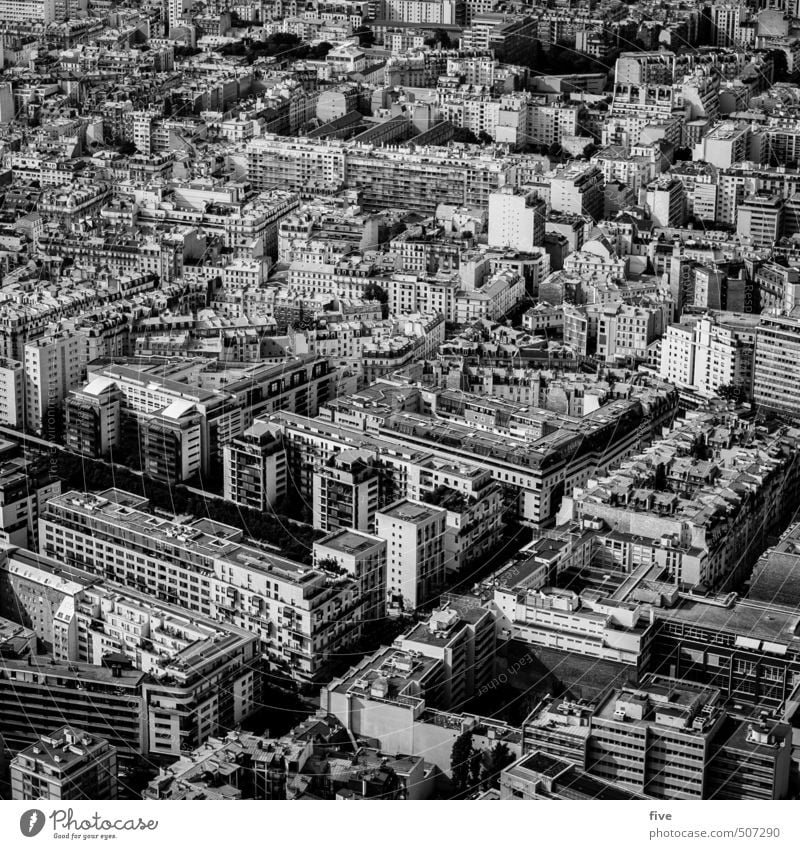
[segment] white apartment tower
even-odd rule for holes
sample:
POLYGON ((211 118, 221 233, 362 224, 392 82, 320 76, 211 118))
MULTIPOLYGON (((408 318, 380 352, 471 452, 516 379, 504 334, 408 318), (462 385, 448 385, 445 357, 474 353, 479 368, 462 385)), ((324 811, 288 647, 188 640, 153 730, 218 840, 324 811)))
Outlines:
POLYGON ((60 331, 26 344, 24 359, 27 426, 39 432, 49 430, 50 418, 57 414, 70 389, 80 384, 82 367, 81 357, 82 337, 68 332, 60 331))
POLYGON ((419 502, 403 499, 376 513, 376 535, 387 541, 387 590, 390 607, 413 610, 432 598, 442 585, 445 573, 444 546, 446 510, 419 502))
POLYGON ((523 252, 530 253, 543 244, 545 232, 546 203, 532 194, 521 193, 508 185, 489 195, 489 220, 488 243, 490 247, 509 248, 523 252))
POLYGON ((0 359, 0 423, 23 429, 25 422, 25 375, 23 365, 20 361, 6 359, 0 359))

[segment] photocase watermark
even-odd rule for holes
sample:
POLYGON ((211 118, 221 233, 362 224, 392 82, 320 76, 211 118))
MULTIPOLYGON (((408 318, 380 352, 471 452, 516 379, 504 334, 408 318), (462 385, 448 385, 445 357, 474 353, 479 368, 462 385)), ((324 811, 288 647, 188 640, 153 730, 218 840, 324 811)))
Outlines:
POLYGON ((534 658, 530 655, 525 655, 520 658, 511 666, 506 671, 495 676, 477 691, 477 696, 481 696, 498 687, 504 685, 520 671, 523 667, 532 662, 534 658))
POLYGON ((30 809, 22 814, 20 821, 20 830, 23 835, 27 837, 33 837, 40 833, 44 826, 46 821, 45 815, 41 810, 35 809, 30 809))
POLYGON ((55 839, 80 840, 98 839, 103 840, 115 839, 120 832, 153 832, 159 827, 159 820, 148 820, 138 817, 109 819, 96 812, 89 816, 76 816, 72 808, 59 808, 46 815, 41 809, 30 809, 24 812, 20 818, 20 832, 27 837, 34 837, 45 831, 45 835, 51 836, 55 839), (44 831, 49 819, 50 825, 48 830, 44 831))

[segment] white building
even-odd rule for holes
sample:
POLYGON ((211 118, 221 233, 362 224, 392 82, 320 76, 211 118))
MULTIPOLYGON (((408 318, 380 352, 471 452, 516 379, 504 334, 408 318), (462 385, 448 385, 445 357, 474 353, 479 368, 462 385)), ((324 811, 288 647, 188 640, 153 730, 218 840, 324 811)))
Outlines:
POLYGON ((387 592, 390 606, 412 611, 432 598, 442 585, 445 573, 444 552, 444 541, 446 518, 446 510, 411 500, 401 500, 376 513, 376 535, 387 541, 387 592))
POLYGON ((681 227, 685 221, 686 208, 685 190, 682 181, 677 178, 663 177, 648 185, 646 195, 647 205, 651 212, 653 224, 659 227, 681 227))
POLYGON ((357 581, 360 595, 364 600, 363 618, 365 622, 376 621, 384 617, 386 610, 386 596, 387 542, 379 537, 349 529, 344 529, 334 532, 315 542, 313 546, 314 565, 319 568, 321 564, 329 566, 334 563, 357 581))
POLYGON ((0 20, 6 23, 47 24, 54 22, 55 18, 55 0, 0 0, 0 20))
POLYGON ((25 424, 25 379, 23 363, 15 360, 4 359, 0 361, 0 422, 14 427, 23 428, 25 424))
POLYGON ((40 432, 54 425, 54 420, 48 423, 48 419, 56 416, 69 391, 80 384, 82 365, 81 357, 82 337, 66 332, 58 332, 26 344, 24 365, 25 373, 26 416, 27 426, 40 432))
POLYGON ((660 376, 680 386, 693 389, 703 395, 714 395, 722 385, 739 389, 746 398, 752 394, 753 364, 755 340, 758 317, 731 313, 723 313, 715 317, 707 316, 668 327, 662 342, 660 376))
POLYGON ((527 253, 532 252, 544 243, 546 208, 545 203, 533 195, 518 191, 512 187, 506 186, 491 194, 489 200, 489 222, 488 243, 490 247, 509 248, 527 253))

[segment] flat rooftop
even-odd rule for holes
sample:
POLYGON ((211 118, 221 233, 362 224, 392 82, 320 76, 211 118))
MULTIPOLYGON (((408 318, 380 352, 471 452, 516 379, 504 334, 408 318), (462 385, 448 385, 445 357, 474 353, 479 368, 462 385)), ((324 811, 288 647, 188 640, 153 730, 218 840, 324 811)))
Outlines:
POLYGON ((166 518, 138 510, 97 495, 70 491, 50 499, 48 505, 56 512, 55 521, 60 523, 62 514, 66 517, 77 515, 84 516, 89 521, 76 523, 87 533, 91 533, 93 527, 107 522, 110 534, 115 527, 138 535, 155 548, 156 542, 161 543, 159 550, 166 556, 176 557, 179 551, 194 555, 189 562, 198 568, 211 572, 215 561, 225 561, 235 565, 243 566, 301 584, 309 581, 320 573, 310 567, 267 552, 257 547, 239 543, 243 533, 236 528, 206 519, 183 523, 174 518, 166 518))
POLYGON ((442 513, 441 509, 423 504, 407 500, 401 500, 379 511, 379 513, 398 520, 416 523, 420 523, 428 520, 442 513))
POLYGON ((79 764, 92 758, 94 750, 98 749, 106 742, 104 739, 92 736, 84 731, 65 726, 52 733, 41 737, 35 742, 20 752, 16 758, 27 758, 35 760, 39 765, 61 773, 67 772, 79 764))
POLYGON ((381 544, 382 539, 352 530, 345 529, 333 533, 316 541, 315 545, 324 546, 348 555, 361 553, 381 544))
MULTIPOLYGON (((63 682, 88 683, 105 686, 112 689, 137 690, 142 680, 146 678, 146 673, 123 666, 114 670, 110 668, 79 662, 59 662, 48 656, 40 655, 19 660, 0 658, 0 667, 17 672, 17 686, 24 686, 25 682, 22 673, 27 673, 38 676, 52 676, 63 682)), ((40 679, 34 686, 41 689, 42 683, 40 679)))
POLYGON ((331 684, 335 692, 359 696, 367 700, 377 698, 387 701, 397 701, 404 698, 419 700, 418 692, 424 691, 424 684, 431 672, 441 661, 423 656, 414 656, 410 653, 393 647, 386 647, 365 659, 340 679, 331 684), (373 687, 378 688, 373 693, 373 687))
POLYGON ((800 609, 787 607, 781 605, 750 600, 739 601, 729 608, 701 601, 682 600, 678 607, 671 609, 656 609, 655 614, 659 620, 681 622, 707 630, 731 633, 749 642, 743 645, 752 648, 760 647, 768 651, 773 647, 776 654, 783 654, 790 645, 800 651, 798 628, 800 624, 800 609))

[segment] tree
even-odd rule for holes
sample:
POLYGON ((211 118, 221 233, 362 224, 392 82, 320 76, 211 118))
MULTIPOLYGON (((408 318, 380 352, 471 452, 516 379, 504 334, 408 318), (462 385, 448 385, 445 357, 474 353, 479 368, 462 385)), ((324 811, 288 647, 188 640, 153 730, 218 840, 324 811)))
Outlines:
POLYGON ((375 39, 374 32, 368 27, 363 25, 356 29, 353 34, 358 37, 360 46, 365 47, 370 47, 374 45, 375 39))
POLYGON ((472 730, 466 730, 454 740, 451 752, 451 775, 457 792, 463 792, 469 787, 470 769, 473 754, 472 737, 472 730))
POLYGON ((478 138, 472 131, 467 128, 461 127, 455 127, 454 130, 453 140, 458 143, 473 144, 479 144, 478 138))
POLYGON ((365 300, 377 300, 381 305, 383 318, 387 318, 389 313, 389 308, 388 303, 389 297, 387 292, 380 286, 376 284, 370 284, 365 287, 363 296, 365 300))
POLYGON ((484 763, 482 754, 480 751, 473 749, 470 759, 469 764, 470 788, 477 787, 479 784, 484 763))
POLYGON ((309 52, 307 58, 311 60, 319 60, 324 59, 333 47, 331 43, 324 41, 311 47, 309 52))
POLYGON ((449 49, 452 44, 449 34, 446 30, 437 28, 434 32, 432 36, 425 39, 424 43, 428 46, 434 47, 438 46, 442 49, 449 49))
POLYGON ((708 459, 709 454, 704 434, 700 434, 693 445, 692 452, 694 459, 703 461, 708 459))
POLYGON ((724 384, 717 387, 717 393, 721 398, 732 401, 738 404, 744 400, 744 393, 742 387, 724 384))
POLYGON ((175 58, 181 58, 190 57, 198 54, 202 52, 201 49, 187 45, 180 44, 175 47, 175 58))
POLYGON ((501 742, 496 744, 489 753, 483 772, 482 778, 484 783, 484 787, 498 787, 500 782, 500 774, 502 770, 514 761, 514 757, 507 744, 501 742))

